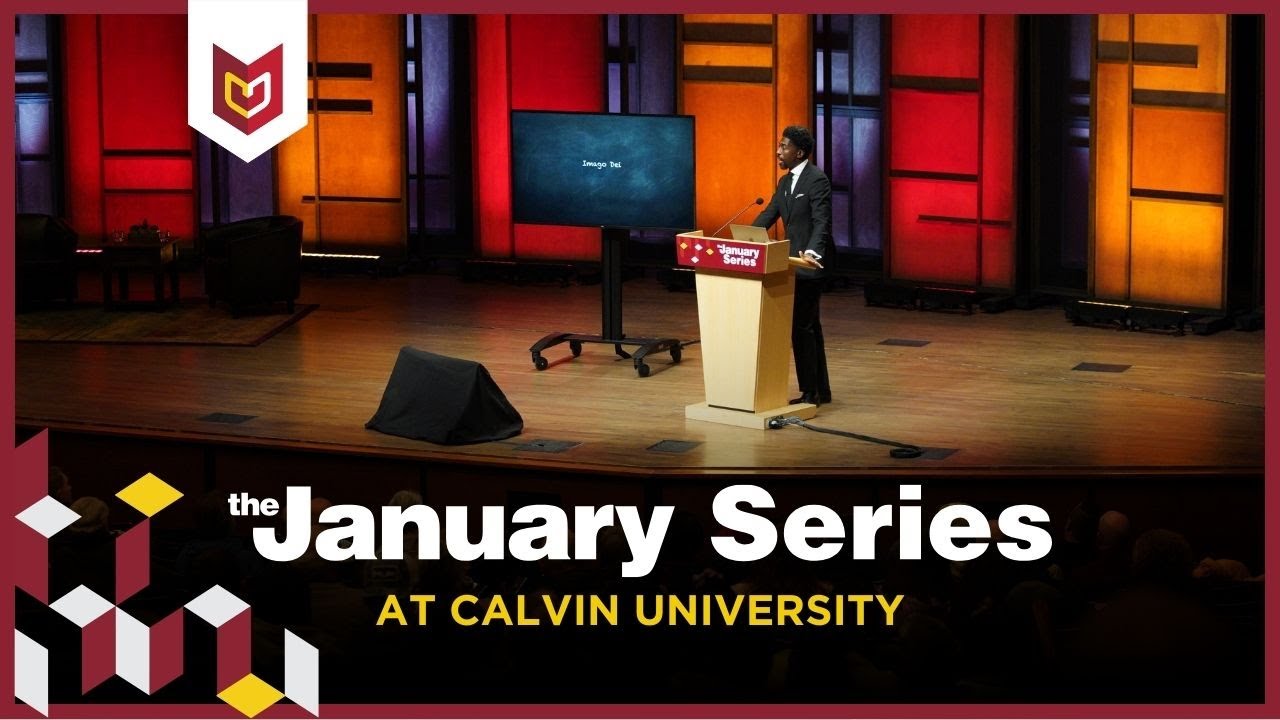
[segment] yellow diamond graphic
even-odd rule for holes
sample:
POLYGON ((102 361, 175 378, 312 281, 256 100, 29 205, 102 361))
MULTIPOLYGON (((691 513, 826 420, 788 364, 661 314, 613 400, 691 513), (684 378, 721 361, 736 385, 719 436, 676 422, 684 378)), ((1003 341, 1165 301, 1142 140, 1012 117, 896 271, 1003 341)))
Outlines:
POLYGON ((710 248, 709 248, 705 251, 710 257, 710 255, 714 255, 714 250, 710 248))
POLYGON ((149 517, 153 516, 161 510, 182 497, 182 493, 152 473, 148 473, 117 493, 118 498, 149 517))
POLYGON ((219 693, 217 697, 250 719, 254 717, 283 698, 283 694, 254 675, 249 674, 219 693))
POLYGON ((682 249, 686 249, 688 248, 688 244, 686 242, 682 242, 680 245, 681 250, 682 249))

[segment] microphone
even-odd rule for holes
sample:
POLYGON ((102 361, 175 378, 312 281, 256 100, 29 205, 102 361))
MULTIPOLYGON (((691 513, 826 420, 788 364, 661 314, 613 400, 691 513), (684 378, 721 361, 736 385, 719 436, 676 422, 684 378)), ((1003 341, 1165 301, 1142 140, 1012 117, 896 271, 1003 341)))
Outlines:
POLYGON ((709 237, 715 237, 721 231, 730 224, 753 205, 761 205, 765 202, 762 197, 757 197, 755 200, 749 203, 713 232, 709 237))

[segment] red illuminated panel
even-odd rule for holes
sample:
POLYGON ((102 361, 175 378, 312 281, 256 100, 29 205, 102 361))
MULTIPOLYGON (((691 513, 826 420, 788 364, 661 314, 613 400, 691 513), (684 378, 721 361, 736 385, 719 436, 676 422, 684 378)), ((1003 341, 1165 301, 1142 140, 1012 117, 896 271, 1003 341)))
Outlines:
POLYGON ((482 256, 572 260, 597 259, 600 253, 600 229, 511 224, 509 116, 511 110, 602 111, 604 106, 604 53, 603 24, 599 15, 514 15, 476 17, 475 115, 476 137, 483 138, 476 153, 477 202, 477 228, 482 256))
POLYGON ((194 200, 192 194, 158 194, 106 193, 105 198, 106 226, 109 232, 128 229, 131 225, 138 224, 143 220, 175 235, 187 245, 191 244, 193 231, 191 218, 194 214, 194 200))
POLYGON ((66 171, 66 193, 69 219, 84 243, 103 236, 101 146, 99 133, 97 15, 65 15, 64 20, 64 70, 67 138, 66 171))
POLYGON ((510 46, 511 108, 519 110, 600 111, 604 109, 604 44, 602 36, 603 19, 598 15, 511 15, 510 20, 510 46))
POLYGON ((479 253, 485 257, 510 257, 513 251, 513 237, 511 217, 510 156, 510 107, 507 44, 507 15, 480 15, 475 18, 475 63, 473 67, 473 97, 474 137, 484 140, 475 144, 476 226, 479 253))
POLYGON ((897 76, 943 77, 951 78, 976 78, 978 74, 979 24, 980 15, 892 15, 891 74, 897 76))
POLYGON ((921 281, 969 284, 977 277, 978 261, 976 213, 977 207, 977 188, 975 184, 898 178, 890 180, 890 232, 894 241, 891 254, 891 275, 921 281))
POLYGON ((892 141, 890 149, 890 165, 893 170, 921 171, 973 175, 978 172, 978 96, 973 93, 944 93, 909 90, 891 90, 889 100, 891 105, 890 126, 892 141))
POLYGON ((103 161, 103 175, 106 187, 113 190, 124 189, 158 189, 189 190, 192 186, 192 161, 188 158, 140 157, 105 157, 103 161))
POLYGON ((1009 226, 984 224, 981 229, 982 256, 981 260, 982 282, 983 286, 1012 287, 1014 283, 1014 254, 1013 231, 1009 226))
POLYGON ((1016 24, 1013 16, 956 15, 952 16, 894 16, 891 25, 891 89, 888 94, 890 195, 889 275, 899 279, 984 287, 1014 286, 1014 154, 1016 143, 1016 24))
MULTIPOLYGON (((513 109, 525 110, 600 111, 604 109, 604 50, 602 17, 598 15, 512 15, 510 20, 511 42, 511 105, 513 109)), ((601 230, 595 228, 515 225, 514 234, 514 255, 521 258, 542 259, 592 260, 600 257, 601 230)))
POLYGON ((982 215, 984 220, 1012 220, 1014 215, 1014 192, 1015 82, 1015 21, 1012 15, 987 15, 985 19, 984 33, 985 43, 982 94, 983 121, 982 136, 982 215))
POLYGON ((103 135, 105 148, 113 150, 136 149, 191 149, 191 131, 187 124, 187 105, 186 18, 182 15, 102 15, 101 20, 103 135))
POLYGON ((192 160, 192 132, 186 121, 186 21, 183 15, 115 16, 70 15, 66 17, 67 142, 69 214, 84 243, 92 243, 110 231, 124 229, 145 219, 191 243, 195 230, 192 160))

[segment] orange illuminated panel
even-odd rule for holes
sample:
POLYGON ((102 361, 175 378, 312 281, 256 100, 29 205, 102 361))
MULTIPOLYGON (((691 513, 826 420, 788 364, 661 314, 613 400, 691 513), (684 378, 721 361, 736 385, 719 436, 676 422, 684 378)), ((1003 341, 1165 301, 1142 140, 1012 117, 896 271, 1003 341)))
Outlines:
POLYGON ((683 65, 759 67, 771 67, 773 63, 773 48, 769 46, 752 45, 685 44, 683 65))
MULTIPOLYGON (((789 125, 800 124, 808 126, 814 133, 818 132, 811 121, 812 107, 810 96, 813 86, 813 53, 809 29, 810 25, 809 16, 798 14, 777 15, 776 37, 777 49, 777 66, 775 72, 776 117, 779 123, 777 134, 780 138, 782 129, 789 125)), ((822 168, 829 173, 829 168, 822 168)))
POLYGON ((1220 308, 1223 304, 1224 215, 1222 206, 1208 203, 1187 203, 1135 198, 1132 203, 1133 223, 1133 248, 1132 301, 1203 308, 1220 308))
MULTIPOLYGON (((719 43, 683 42, 679 50, 684 68, 705 67, 737 68, 770 67, 769 80, 755 81, 751 75, 730 80, 683 79, 680 88, 680 113, 696 116, 697 225, 710 232, 756 195, 770 199, 780 175, 773 157, 776 144, 785 126, 797 124, 813 128, 813 111, 810 95, 813 83, 812 52, 808 15, 754 15, 695 14, 682 16, 685 28, 701 25, 772 25, 772 44, 760 41, 761 34, 747 35, 743 43, 724 50, 719 43)), ((750 222, 759 211, 753 208, 741 216, 738 222, 750 222)), ((701 29, 692 36, 705 36, 706 28, 701 29)))
POLYGON ((1098 41, 1103 42, 1129 42, 1130 15, 1125 14, 1099 14, 1098 19, 1098 41))
POLYGON ((343 249, 374 251, 383 245, 397 247, 403 244, 405 235, 405 212, 403 204, 358 202, 326 201, 320 204, 323 249, 327 251, 339 251, 343 249))
MULTIPOLYGON (((756 196, 762 196, 768 202, 777 183, 776 163, 770 162, 778 139, 769 113, 738 112, 743 107, 769 107, 773 100, 773 90, 767 85, 702 83, 687 83, 684 90, 683 113, 696 116, 696 202, 698 226, 709 233, 756 196)), ((753 215, 749 210, 738 222, 748 222, 753 215)))
POLYGON ((315 170, 315 114, 308 114, 308 126, 285 139, 276 149, 276 178, 279 213, 295 216, 302 220, 304 246, 314 245, 317 235, 317 205, 313 203, 303 203, 302 197, 318 195, 315 170))
POLYGON ((772 23, 773 16, 766 14, 687 14, 683 16, 684 23, 715 24, 739 24, 768 25, 772 23))
POLYGON ((1171 90, 1189 92, 1221 94, 1226 92, 1227 33, 1226 16, 1222 14, 1187 15, 1134 15, 1134 43, 1155 44, 1195 49, 1195 66, 1179 67, 1162 64, 1136 64, 1134 70, 1134 88, 1145 90, 1171 90))
POLYGON ((1133 188, 1219 195, 1224 194, 1226 117, 1222 112, 1135 106, 1133 110, 1133 188))
POLYGON ((1094 294, 1099 297, 1124 300, 1128 293, 1129 237, 1129 64, 1097 63, 1094 141, 1094 294))
POLYGON ((312 107, 307 128, 293 135, 279 147, 277 164, 280 211, 304 220, 304 246, 308 249, 378 251, 395 255, 404 253, 405 233, 404 103, 401 19, 398 15, 313 15, 313 49, 309 60, 321 69, 308 87, 312 107), (337 64, 368 65, 370 77, 330 75, 322 70, 337 64))

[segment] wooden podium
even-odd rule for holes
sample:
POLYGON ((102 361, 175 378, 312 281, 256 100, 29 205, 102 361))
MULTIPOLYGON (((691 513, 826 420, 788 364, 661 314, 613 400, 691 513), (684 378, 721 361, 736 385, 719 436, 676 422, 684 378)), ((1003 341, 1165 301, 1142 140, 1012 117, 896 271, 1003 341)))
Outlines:
POLYGON ((686 406, 686 418, 759 429, 767 428, 769 419, 785 415, 807 419, 816 416, 815 404, 787 404, 791 352, 790 341, 795 282, 788 241, 756 242, 704 237, 702 230, 676 235, 676 252, 679 265, 695 268, 702 358, 706 401, 686 406))

